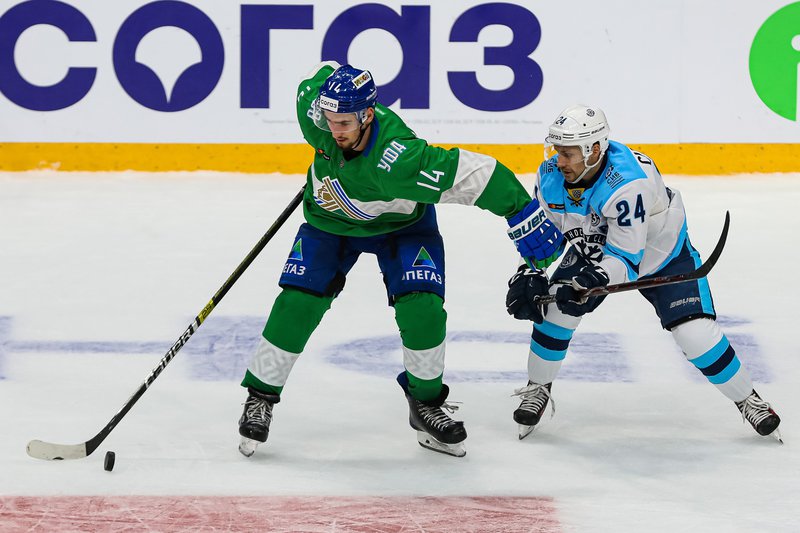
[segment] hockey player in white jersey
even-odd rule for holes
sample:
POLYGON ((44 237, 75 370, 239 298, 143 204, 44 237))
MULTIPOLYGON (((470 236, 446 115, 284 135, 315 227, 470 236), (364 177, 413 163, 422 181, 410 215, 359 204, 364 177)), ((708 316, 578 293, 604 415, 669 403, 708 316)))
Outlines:
MULTIPOLYGON (((583 315, 597 309, 604 297, 580 298, 578 291, 645 278, 691 272, 700 264, 700 257, 689 241, 685 211, 679 192, 666 186, 654 162, 645 155, 609 139, 610 129, 603 110, 576 104, 562 111, 550 127, 545 143, 545 161, 539 166, 534 192, 550 220, 563 234, 565 255, 549 280, 543 269, 548 263, 538 263, 533 270, 526 264, 510 279, 506 303, 508 312, 516 318, 534 321, 528 361, 528 385, 515 391, 522 401, 513 416, 519 427, 519 439, 526 437, 539 422, 549 402, 552 384, 565 358, 570 341, 583 315), (535 296, 554 293, 557 301, 543 309, 533 301, 535 296)), ((687 358, 724 395, 735 403, 744 419, 762 436, 772 435, 780 440, 778 415, 755 391, 750 377, 718 324, 707 278, 645 289, 639 291, 654 307, 663 328, 669 331, 687 358)))

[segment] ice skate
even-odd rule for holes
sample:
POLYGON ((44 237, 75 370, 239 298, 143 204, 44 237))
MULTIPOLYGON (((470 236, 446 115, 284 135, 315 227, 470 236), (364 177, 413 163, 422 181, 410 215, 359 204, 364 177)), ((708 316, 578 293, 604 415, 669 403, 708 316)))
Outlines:
POLYGON ((528 381, 528 385, 522 388, 516 389, 512 396, 519 396, 522 400, 519 408, 514 411, 513 416, 514 420, 519 424, 518 429, 518 437, 521 440, 528 436, 535 428, 540 421, 543 414, 549 401, 551 408, 551 419, 555 411, 554 401, 551 400, 550 390, 553 383, 548 383, 543 385, 528 381))
POLYGON ((428 401, 420 401, 413 398, 408 391, 408 381, 404 371, 396 379, 403 389, 409 405, 409 420, 411 427, 417 431, 417 438, 420 445, 425 448, 442 453, 462 458, 467 453, 464 444, 467 434, 462 422, 453 420, 445 411, 453 414, 459 407, 445 402, 450 390, 444 383, 439 397, 428 401))
POLYGON ((242 438, 239 445, 239 451, 248 458, 255 453, 257 445, 266 441, 269 433, 269 427, 271 422, 273 405, 281 400, 279 396, 258 391, 248 387, 249 395, 244 405, 244 410, 239 422, 239 433, 242 438))
POLYGON ((781 443, 783 443, 778 427, 780 423, 780 418, 771 407, 769 403, 763 401, 754 389, 751 394, 741 402, 735 402, 737 407, 741 413, 744 420, 750 423, 758 434, 764 436, 771 436, 781 443))

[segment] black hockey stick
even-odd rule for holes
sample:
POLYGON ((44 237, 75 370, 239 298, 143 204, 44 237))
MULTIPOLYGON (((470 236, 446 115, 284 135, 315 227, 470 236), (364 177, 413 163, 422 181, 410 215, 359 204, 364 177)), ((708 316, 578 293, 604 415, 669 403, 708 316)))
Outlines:
MULTIPOLYGON (((714 249, 707 259, 696 270, 687 273, 647 278, 618 284, 592 288, 580 293, 580 295, 586 297, 599 296, 666 285, 704 278, 715 265, 721 254, 726 241, 730 222, 730 215, 727 211, 722 232, 714 249)), ((537 297, 533 300, 538 304, 546 305, 556 301, 556 296, 551 294, 537 297)))
POLYGON ((48 460, 77 459, 86 457, 96 450, 104 440, 136 403, 204 321, 249 266, 287 220, 301 202, 305 189, 305 184, 244 259, 163 357, 141 385, 125 404, 100 431, 100 432, 89 440, 80 444, 68 445, 45 442, 40 440, 32 440, 27 445, 27 454, 34 458, 48 460))

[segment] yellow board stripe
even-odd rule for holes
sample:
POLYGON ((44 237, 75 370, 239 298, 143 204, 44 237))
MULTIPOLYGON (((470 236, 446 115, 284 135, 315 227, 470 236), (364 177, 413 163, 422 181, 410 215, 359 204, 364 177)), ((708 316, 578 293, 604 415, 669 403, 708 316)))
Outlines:
MULTIPOLYGON (((20 171, 50 169, 65 171, 112 171, 131 170, 153 172, 205 170, 227 172, 304 174, 314 153, 306 144, 146 144, 124 143, 0 143, 0 171, 20 171)), ((662 173, 689 175, 717 175, 747 173, 800 172, 800 144, 631 144, 632 148, 642 151, 655 160, 662 173)), ((542 159, 542 145, 467 144, 442 146, 449 148, 455 146, 493 156, 518 173, 530 173, 535 171, 542 159)))

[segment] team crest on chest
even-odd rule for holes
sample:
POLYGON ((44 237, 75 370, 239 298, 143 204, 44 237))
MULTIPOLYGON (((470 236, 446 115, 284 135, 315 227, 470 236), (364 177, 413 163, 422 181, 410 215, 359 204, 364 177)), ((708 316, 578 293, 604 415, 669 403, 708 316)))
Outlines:
POLYGON ((358 208, 348 196, 338 179, 332 179, 329 177, 322 178, 322 185, 314 194, 315 202, 324 210, 349 218, 357 220, 371 220, 377 217, 375 215, 371 215, 358 208))
POLYGON ((567 194, 570 200, 570 205, 577 207, 582 207, 584 198, 583 195, 585 188, 571 188, 567 190, 567 194))

